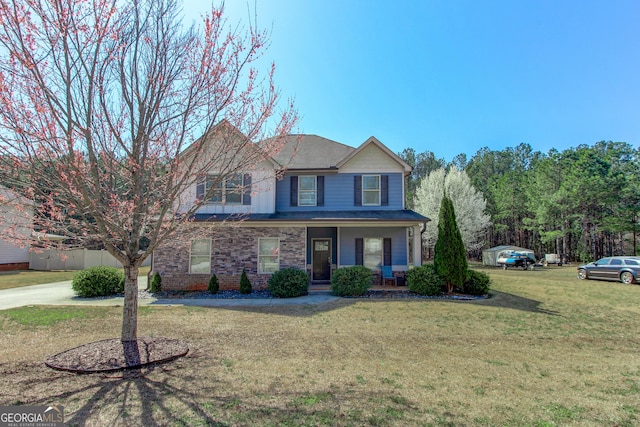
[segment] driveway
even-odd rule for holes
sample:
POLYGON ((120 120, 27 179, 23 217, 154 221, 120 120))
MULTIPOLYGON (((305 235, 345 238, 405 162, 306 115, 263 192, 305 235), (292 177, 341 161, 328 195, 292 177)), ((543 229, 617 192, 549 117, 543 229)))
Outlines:
POLYGON ((71 287, 71 281, 65 281, 54 283, 19 287, 4 290, 0 290, 0 310, 29 305, 35 305, 39 304, 46 305, 52 305, 63 304, 75 295, 71 287))
MULTIPOLYGON (((77 298, 71 286, 71 280, 46 284, 26 286, 4 290, 0 290, 0 310, 31 305, 123 305, 123 298, 77 298)), ((146 277, 139 277, 139 287, 145 290, 147 283, 146 277)))
MULTIPOLYGON (((102 306, 122 306, 124 302, 124 297, 82 298, 76 297, 71 287, 71 281, 29 286, 4 290, 0 290, 0 310, 31 305, 79 305, 102 306)), ((138 298, 139 306, 152 305, 182 305, 220 307, 278 306, 289 305, 320 304, 338 299, 326 292, 318 292, 297 298, 245 299, 174 299, 138 298)), ((147 285, 147 277, 139 277, 139 287, 142 291, 147 285)))

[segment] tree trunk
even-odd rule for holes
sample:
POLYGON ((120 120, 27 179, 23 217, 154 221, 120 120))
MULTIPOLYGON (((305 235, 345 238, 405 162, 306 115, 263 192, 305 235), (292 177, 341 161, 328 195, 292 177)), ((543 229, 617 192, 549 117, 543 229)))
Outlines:
POLYGON ((137 319, 138 297, 138 277, 139 267, 135 265, 124 266, 125 277, 123 318, 121 339, 122 343, 136 341, 137 339, 137 319))

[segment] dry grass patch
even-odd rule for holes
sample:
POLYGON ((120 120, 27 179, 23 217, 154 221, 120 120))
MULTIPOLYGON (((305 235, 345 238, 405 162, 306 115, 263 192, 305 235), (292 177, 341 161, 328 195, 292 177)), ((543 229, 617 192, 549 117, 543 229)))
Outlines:
POLYGON ((385 300, 381 301, 346 299, 316 307, 284 307, 247 310, 187 307, 143 308, 140 318, 140 331, 145 335, 181 338, 190 342, 191 350, 186 358, 147 370, 143 378, 123 379, 113 375, 76 376, 47 369, 41 362, 46 356, 86 342, 118 336, 121 312, 118 308, 84 308, 85 315, 63 319, 48 326, 22 325, 11 318, 10 311, 0 312, 0 324, 5 344, 0 350, 0 404, 63 404, 70 425, 217 425, 221 426, 320 425, 332 426, 513 425, 547 426, 564 425, 637 425, 640 421, 640 343, 640 287, 603 282, 578 282, 574 268, 564 267, 531 272, 490 270, 496 292, 495 298, 479 302, 385 300))

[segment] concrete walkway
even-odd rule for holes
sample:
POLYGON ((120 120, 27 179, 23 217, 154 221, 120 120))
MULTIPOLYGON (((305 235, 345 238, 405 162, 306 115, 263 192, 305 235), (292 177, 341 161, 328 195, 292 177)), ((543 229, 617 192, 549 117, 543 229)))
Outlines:
MULTIPOLYGON (((124 297, 80 298, 76 297, 71 287, 71 281, 21 287, 4 290, 0 290, 0 310, 31 305, 78 305, 101 306, 122 306, 124 302, 124 297)), ((261 307, 315 304, 322 304, 339 298, 326 292, 312 292, 308 295, 296 298, 244 299, 217 299, 213 298, 199 299, 184 298, 180 299, 159 299, 152 297, 139 299, 139 306, 167 305, 184 306, 229 307, 261 307)), ((139 282, 139 289, 144 290, 147 285, 146 277, 140 277, 139 282)))

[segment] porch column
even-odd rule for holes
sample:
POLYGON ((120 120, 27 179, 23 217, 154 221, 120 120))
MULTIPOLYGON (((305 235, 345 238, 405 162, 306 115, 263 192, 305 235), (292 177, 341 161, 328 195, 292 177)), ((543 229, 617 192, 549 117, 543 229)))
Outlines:
POLYGON ((422 265, 422 245, 420 229, 420 225, 414 225, 413 228, 413 262, 414 266, 418 267, 422 265))

